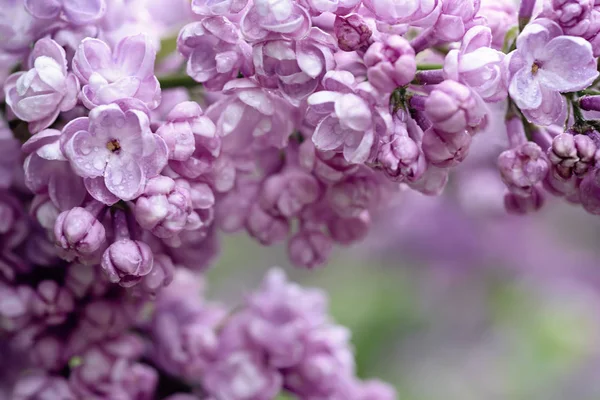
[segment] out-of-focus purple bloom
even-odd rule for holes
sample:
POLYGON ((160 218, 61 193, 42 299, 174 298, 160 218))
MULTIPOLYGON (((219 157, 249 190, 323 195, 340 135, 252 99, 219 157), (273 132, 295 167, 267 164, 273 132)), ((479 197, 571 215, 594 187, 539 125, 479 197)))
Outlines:
POLYGON ((363 239, 368 234, 371 223, 370 213, 365 210, 358 216, 347 218, 336 216, 330 219, 327 224, 328 232, 332 239, 336 242, 343 245, 349 245, 363 239))
POLYGON ((133 361, 140 356, 143 350, 143 345, 140 339, 132 335, 123 335, 91 348, 81 355, 81 363, 70 372, 69 383, 78 398, 95 399, 128 399, 151 400, 154 395, 154 391, 158 378, 156 371, 149 367, 133 361))
POLYGON ((249 210, 245 222, 245 226, 249 234, 256 239, 263 245, 270 245, 285 240, 288 235, 290 227, 289 221, 283 217, 271 215, 270 213, 262 208, 259 203, 254 203, 249 210))
POLYGON ((471 143, 471 135, 465 130, 454 133, 450 133, 438 130, 433 127, 424 132, 422 147, 423 152, 427 160, 433 165, 437 167, 444 168, 456 166, 464 160, 468 154, 471 143))
POLYGON ((305 206, 313 203, 317 200, 321 190, 317 181, 312 175, 298 168, 291 168, 279 174, 273 175, 267 178, 263 184, 260 196, 260 200, 263 207, 268 210, 273 210, 277 213, 285 217, 291 217, 300 213, 305 206))
POLYGON ((290 238, 288 245, 288 254, 290 259, 294 265, 310 269, 325 265, 329 259, 333 248, 333 243, 330 237, 318 230, 312 230, 306 229, 299 232, 290 238))
POLYGON ((579 186, 579 198, 585 210, 592 214, 600 215, 600 169, 594 168, 585 175, 579 186))
POLYGON ((391 0, 365 0, 363 3, 379 20, 392 23, 407 23, 416 22, 420 20, 435 21, 440 15, 442 2, 438 0, 411 0, 398 2, 391 0))
POLYGON ((60 113, 73 109, 76 105, 79 88, 79 83, 74 74, 67 72, 67 63, 64 49, 51 39, 45 38, 39 40, 35 45, 30 56, 32 68, 25 72, 17 72, 8 77, 4 85, 4 90, 7 104, 18 118, 29 123, 29 128, 32 133, 36 133, 50 126, 56 119, 60 113))
POLYGON ((37 39, 43 27, 39 20, 37 20, 28 12, 24 6, 24 0, 7 0, 2 3, 0 11, 0 32, 2 32, 2 40, 0 44, 0 58, 6 57, 16 63, 19 59, 8 56, 13 54, 19 56, 26 55, 30 48, 31 44, 37 39))
POLYGON ((394 389, 388 384, 384 382, 376 380, 370 380, 363 382, 356 382, 353 389, 357 391, 356 400, 396 400, 396 394, 394 389))
POLYGON ((466 130, 473 131, 484 122, 486 110, 482 103, 470 88, 452 80, 447 80, 436 86, 425 101, 424 108, 425 115, 432 123, 434 128, 440 131, 457 134, 466 130))
POLYGON ((274 398, 280 391, 282 387, 281 375, 276 369, 265 366, 260 356, 249 351, 240 350, 228 354, 224 354, 219 357, 217 362, 212 364, 202 378, 203 384, 206 390, 217 398, 236 400, 269 400, 274 398))
POLYGON ((582 38, 563 35, 562 29, 555 22, 545 19, 540 19, 528 25, 521 33, 517 39, 517 49, 509 55, 509 70, 511 74, 509 93, 512 99, 530 121, 540 125, 549 125, 558 119, 565 108, 565 102, 560 93, 578 91, 587 87, 598 77, 598 73, 590 44, 582 38), (578 68, 573 68, 573 60, 577 60, 578 68))
POLYGON ((326 72, 334 68, 335 64, 333 54, 336 44, 332 36, 318 28, 311 28, 307 36, 295 41, 281 39, 264 41, 253 46, 253 60, 259 82, 265 87, 278 88, 292 102, 297 103, 313 93, 317 88, 326 72))
POLYGON ((80 98, 86 107, 90 109, 103 104, 109 104, 118 100, 133 98, 142 102, 150 109, 156 108, 160 102, 161 91, 159 83, 154 74, 154 66, 156 55, 156 49, 148 36, 141 34, 126 37, 118 43, 113 52, 108 44, 99 39, 87 38, 82 41, 73 58, 73 70, 83 85, 80 98))
POLYGON ((242 11, 248 3, 248 0, 192 0, 192 11, 197 14, 202 16, 219 15, 225 15, 236 14, 242 11))
POLYGON ((539 187, 534 186, 529 193, 523 195, 512 192, 507 193, 504 198, 504 204, 506 209, 509 213, 521 215, 530 213, 538 210, 544 205, 544 197, 539 187))
POLYGON ((414 79, 417 67, 415 57, 415 52, 407 40, 400 36, 396 35, 391 35, 383 41, 377 41, 370 46, 364 56, 364 62, 368 68, 367 73, 369 81, 372 85, 383 93, 390 93, 398 87, 407 85, 414 79))
POLYGON ((338 182, 354 173, 359 169, 359 165, 348 163, 342 154, 338 154, 332 151, 324 152, 316 149, 312 141, 307 140, 302 143, 299 149, 299 162, 301 166, 310 172, 321 181, 329 184, 338 182))
POLYGON ((444 75, 449 79, 455 80, 468 86, 484 100, 488 102, 502 101, 507 96, 508 80, 508 71, 505 62, 505 55, 500 51, 491 48, 492 40, 492 31, 487 26, 477 26, 469 29, 463 38, 460 49, 451 50, 446 57, 444 65, 444 75))
POLYGON ((71 389, 68 383, 63 377, 47 375, 41 372, 33 372, 20 378, 15 384, 11 399, 16 400, 48 400, 52 399, 73 400, 77 398, 71 389))
POLYGON ((440 195, 444 189, 448 181, 449 173, 449 168, 439 168, 432 165, 429 165, 420 179, 410 184, 410 187, 426 195, 433 196, 440 195))
POLYGON ((338 45, 341 50, 349 52, 356 51, 365 50, 369 45, 372 34, 372 30, 367 24, 361 15, 357 14, 352 14, 346 17, 336 16, 334 24, 334 34, 338 41, 338 45))
POLYGON ((284 385, 291 392, 303 398, 328 398, 336 392, 341 383, 353 375, 354 371, 353 357, 349 345, 350 333, 347 329, 340 326, 325 326, 312 330, 304 339, 306 349, 302 361, 293 367, 286 370, 284 378, 284 385))
POLYGON ((43 19, 54 19, 62 17, 69 22, 77 25, 81 25, 91 23, 101 18, 106 11, 106 4, 105 0, 24 0, 25 8, 36 18, 43 19))
POLYGON ((363 211, 375 206, 381 200, 382 196, 379 183, 376 178, 371 174, 357 174, 347 178, 331 187, 327 194, 327 199, 333 211, 343 217, 355 217, 360 215, 363 211))
POLYGON ((68 314, 72 312, 75 307, 74 300, 68 289, 61 287, 54 281, 45 280, 39 284, 35 293, 31 300, 31 307, 33 314, 38 318, 40 318, 50 325, 57 325, 63 323, 66 319, 68 314))
POLYGON ((511 191, 523 197, 529 196, 534 188, 535 185, 542 182, 548 171, 548 162, 542 149, 536 144, 532 142, 527 143, 502 153, 498 158, 498 167, 500 171, 502 179, 511 191))
POLYGON ((64 128, 60 138, 62 150, 76 173, 89 181, 96 181, 98 185, 87 185, 87 189, 97 200, 110 204, 119 199, 128 200, 136 198, 142 191, 147 180, 157 175, 166 166, 168 150, 162 138, 151 132, 147 115, 137 110, 128 110, 124 112, 115 104, 97 107, 90 112, 89 117, 84 117, 73 120, 64 128), (117 197, 111 202, 106 201, 107 196, 117 197))
POLYGON ((510 0, 482 0, 480 8, 479 15, 485 18, 487 27, 491 30, 492 36, 492 48, 498 50, 502 50, 506 34, 508 30, 517 25, 517 10, 515 4, 510 0))
POLYGON ((308 32, 311 26, 311 20, 307 10, 297 2, 292 0, 255 0, 252 5, 245 13, 240 22, 241 31, 248 41, 258 41, 270 38, 274 38, 283 37, 293 39, 298 39, 304 37, 308 32))
POLYGON ((237 79, 226 84, 223 93, 229 96, 213 104, 207 110, 205 114, 215 122, 217 129, 217 135, 223 138, 223 149, 233 153, 247 151, 253 147, 258 148, 273 147, 282 148, 287 144, 289 136, 293 133, 295 119, 291 105, 286 100, 263 88, 256 83, 248 79, 237 79))
POLYGON ((178 48, 181 54, 188 59, 187 72, 193 79, 204 84, 208 90, 221 90, 226 83, 236 78, 240 72, 244 77, 253 75, 252 61, 252 47, 241 38, 238 27, 226 18, 221 16, 205 17, 200 21, 186 25, 181 31, 178 38, 178 48))

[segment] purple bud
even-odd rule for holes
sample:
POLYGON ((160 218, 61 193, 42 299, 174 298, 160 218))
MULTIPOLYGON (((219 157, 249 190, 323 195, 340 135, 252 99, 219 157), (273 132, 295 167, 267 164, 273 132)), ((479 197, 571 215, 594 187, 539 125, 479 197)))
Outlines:
POLYGON ((92 213, 85 209, 80 207, 76 207, 70 210, 62 212, 57 219, 54 228, 54 232, 57 244, 63 249, 86 255, 92 254, 102 246, 106 239, 105 229, 103 225, 92 213))
POLYGON ((498 167, 500 171, 502 179, 508 187, 513 193, 518 194, 522 197, 531 197, 531 193, 537 183, 542 182, 548 171, 548 163, 542 150, 536 143, 528 142, 520 146, 503 152, 498 158, 498 167))
POLYGON ((424 134, 422 144, 422 149, 427 160, 434 166, 443 168, 456 166, 464 160, 468 154, 471 142, 471 137, 466 130, 454 133, 443 132, 433 128, 429 128, 424 134))
POLYGON ((357 14, 352 14, 346 17, 336 16, 333 28, 334 28, 334 34, 338 41, 339 48, 344 51, 350 52, 364 49, 368 46, 372 33, 372 31, 361 16, 357 14))
POLYGON ((579 102, 582 109, 588 111, 600 111, 600 95, 596 95, 592 96, 584 96, 579 99, 579 102))
POLYGON ((73 312, 75 306, 73 297, 67 288, 61 287, 54 281, 45 280, 39 284, 35 293, 31 300, 31 308, 33 313, 36 317, 41 318, 49 325, 57 325, 63 323, 66 319, 69 313, 73 312))
POLYGON ((376 42, 371 45, 365 54, 364 61, 368 68, 367 73, 369 82, 376 88, 385 93, 390 93, 398 87, 409 84, 414 78, 416 73, 416 67, 415 52, 408 41, 402 37, 397 35, 393 35, 386 38, 384 42, 376 42))
POLYGON ((420 148, 415 141, 407 135, 396 135, 391 136, 380 146, 377 158, 387 176, 396 181, 401 182, 405 180, 414 181, 420 178, 426 169, 426 163, 420 148))
POLYGON ((554 138, 550 149, 548 149, 548 158, 557 171, 563 179, 568 179, 574 174, 578 176, 583 176, 595 162, 595 155, 597 147, 593 140, 589 137, 585 135, 573 135, 569 132, 560 134, 554 138))
POLYGON ((411 188, 424 194, 430 196, 437 196, 442 193, 448 181, 449 172, 449 168, 438 168, 432 165, 428 165, 427 169, 421 178, 415 182, 410 184, 411 188))
POLYGON ((112 244, 103 254, 101 265, 111 282, 116 283, 124 287, 130 287, 136 285, 143 277, 151 272, 153 265, 153 253, 149 246, 144 242, 127 239, 121 239, 112 244))
POLYGON ((288 245, 288 254, 293 264, 299 267, 311 269, 325 265, 329 258, 332 250, 333 244, 330 237, 317 230, 302 230, 291 238, 288 245))
POLYGON ((542 207, 544 202, 544 198, 541 191, 537 187, 533 187, 529 193, 523 195, 512 192, 508 192, 505 196, 504 200, 505 208, 509 213, 521 215, 536 211, 542 207))
MULTIPOLYGON (((581 23, 587 20, 589 24, 590 15, 589 15, 594 6, 594 0, 552 0, 551 5, 553 12, 552 18, 563 28, 572 28, 581 23)), ((566 32, 568 34, 572 33, 566 32)))
POLYGON ((159 176, 149 180, 144 191, 144 194, 136 200, 134 211, 136 219, 142 228, 149 230, 155 235, 162 238, 169 238, 174 236, 185 229, 191 230, 199 228, 202 225, 198 215, 193 211, 192 200, 190 192, 184 185, 179 185, 171 178, 164 176, 159 176))
POLYGON ((372 207, 380 200, 380 194, 378 183, 373 176, 352 176, 330 188, 327 197, 332 209, 340 216, 347 217, 359 216, 363 211, 372 207))
POLYGON ((477 127, 484 121, 485 111, 472 92, 470 88, 452 80, 447 80, 436 86, 425 102, 424 109, 425 116, 430 120, 435 128, 447 132, 459 132, 477 127))
POLYGON ((35 365, 46 370, 57 371, 64 367, 65 362, 64 357, 64 342, 53 336, 45 336, 47 337, 36 338, 30 353, 32 361, 35 365))

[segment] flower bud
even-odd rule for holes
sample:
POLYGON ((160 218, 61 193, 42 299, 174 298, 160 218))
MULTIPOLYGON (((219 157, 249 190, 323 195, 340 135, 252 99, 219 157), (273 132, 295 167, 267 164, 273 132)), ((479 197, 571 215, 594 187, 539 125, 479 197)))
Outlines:
POLYGON ((423 152, 428 161, 434 166, 442 168, 456 166, 464 160, 468 153, 471 142, 471 136, 465 131, 450 133, 439 131, 434 128, 431 128, 424 132, 422 147, 423 152))
POLYGON ((506 193, 504 200, 505 208, 509 213, 522 215, 539 210, 543 206, 544 198, 541 192, 537 187, 533 187, 530 193, 523 195, 512 192, 506 193))
POLYGON ((39 284, 35 293, 31 300, 31 308, 34 315, 45 320, 48 325, 57 325, 63 323, 69 314, 74 310, 75 306, 73 297, 67 288, 61 287, 54 281, 46 280, 39 284))
POLYGON ((315 202, 318 198, 320 193, 320 188, 317 180, 310 174, 300 169, 290 169, 279 174, 271 176, 264 181, 260 199, 262 206, 266 209, 273 210, 285 217, 291 217, 299 213, 305 206, 315 202))
POLYGON ((153 253, 149 246, 144 242, 127 239, 121 239, 112 244, 103 254, 101 265, 111 282, 116 283, 124 287, 130 287, 136 285, 146 275, 150 273, 153 267, 153 253))
POLYGON ((597 146, 591 138, 585 135, 573 135, 569 132, 560 134, 553 139, 552 145, 548 151, 548 156, 549 160, 555 168, 557 172, 562 178, 567 179, 574 174, 578 176, 584 175, 595 162, 594 158, 597 148, 597 146))
POLYGON ((469 88, 455 81, 447 80, 437 86, 431 93, 425 102, 425 107, 424 111, 425 115, 432 123, 435 128, 449 133, 460 132, 472 128, 476 128, 484 121, 485 111, 469 88))
POLYGON ((94 215, 84 208, 76 207, 70 210, 62 212, 58 217, 54 226, 54 231, 56 242, 62 249, 72 251, 79 254, 86 255, 92 254, 102 246, 106 239, 106 235, 104 226, 94 215))
POLYGON ((416 63, 414 50, 406 39, 397 35, 391 35, 383 42, 376 42, 371 45, 365 54, 364 61, 368 68, 367 73, 369 82, 376 88, 384 93, 390 93, 398 87, 407 85, 414 79, 416 72, 416 63))
POLYGON ((364 49, 368 46, 372 33, 372 31, 361 16, 357 14, 352 14, 346 17, 336 16, 334 24, 334 34, 338 41, 339 48, 344 51, 350 52, 364 49))
POLYGON ((503 181, 513 193, 518 194, 522 197, 530 197, 535 185, 544 179, 548 171, 548 163, 540 147, 536 143, 528 142, 520 146, 503 152, 498 158, 498 166, 503 181))

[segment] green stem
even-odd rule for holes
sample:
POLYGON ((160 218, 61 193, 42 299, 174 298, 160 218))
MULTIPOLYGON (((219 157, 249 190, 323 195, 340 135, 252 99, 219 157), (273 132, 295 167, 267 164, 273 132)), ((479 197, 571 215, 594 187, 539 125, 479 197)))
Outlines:
POLYGON ((439 64, 420 64, 418 65, 417 66, 417 70, 439 70, 443 69, 443 65, 439 64))
POLYGON ((191 78, 191 77, 181 74, 183 75, 177 75, 163 76, 158 78, 162 90, 163 89, 175 88, 179 87, 192 88, 202 85, 191 78))

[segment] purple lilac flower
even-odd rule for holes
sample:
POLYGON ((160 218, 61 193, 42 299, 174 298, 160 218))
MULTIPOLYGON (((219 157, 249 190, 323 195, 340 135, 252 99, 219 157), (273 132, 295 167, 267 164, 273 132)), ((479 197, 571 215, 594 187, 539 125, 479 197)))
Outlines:
POLYGON ((507 0, 482 0, 480 8, 479 15, 485 18, 487 27, 491 30, 492 36, 492 47, 497 50, 502 50, 506 34, 509 29, 517 25, 517 10, 514 2, 507 0))
POLYGON ((549 125, 558 120, 565 109, 565 102, 560 93, 579 91, 586 88, 598 77, 598 73, 590 44, 582 38, 563 35, 562 29, 555 22, 545 19, 540 19, 528 25, 519 36, 517 40, 517 49, 509 55, 509 69, 511 76, 509 92, 512 99, 530 121, 542 125, 549 125), (573 70, 572 65, 573 60, 578 60, 578 68, 573 70))
POLYGON ((313 27, 304 38, 294 41, 281 39, 275 40, 269 40, 253 45, 253 59, 258 80, 264 87, 277 88, 292 102, 296 104, 314 92, 317 88, 326 72, 334 68, 335 64, 333 53, 336 46, 334 38, 327 33, 317 28, 313 27))
POLYGON ((291 0, 255 0, 252 5, 244 14, 240 23, 241 31, 248 41, 258 41, 271 38, 283 37, 293 39, 298 39, 304 37, 308 32, 311 26, 311 20, 308 13, 308 10, 295 1, 291 0))
POLYGON ((94 22, 101 18, 104 14, 106 10, 106 0, 25 0, 25 7, 35 18, 44 19, 55 19, 60 16, 69 22, 77 25, 81 25, 94 22))
POLYGON ((372 31, 361 15, 357 14, 352 14, 346 17, 336 16, 334 24, 334 35, 338 41, 338 45, 341 50, 349 52, 356 51, 364 51, 369 46, 372 33, 372 31))
POLYGON ((375 87, 383 93, 389 93, 398 87, 408 85, 414 78, 417 69, 414 50, 410 45, 408 41, 402 37, 397 35, 393 35, 386 38, 385 41, 378 41, 372 44, 365 53, 364 61, 368 69, 367 74, 369 81, 375 87))
POLYGON ((503 100, 507 96, 508 76, 504 53, 491 48, 492 42, 492 31, 486 26, 477 26, 468 30, 462 39, 461 47, 450 51, 445 59, 444 68, 444 75, 449 79, 455 80, 468 86, 486 102, 494 102, 503 100))
POLYGON ((30 123, 29 128, 32 133, 36 133, 50 126, 56 119, 60 112, 68 111, 75 107, 79 90, 79 83, 74 74, 67 72, 67 64, 65 53, 62 47, 52 40, 47 38, 37 41, 30 55, 32 68, 25 72, 17 72, 8 77, 4 85, 4 90, 7 104, 18 118, 30 123))
POLYGON ((48 375, 42 372, 34 372, 20 378, 15 385, 11 398, 15 400, 33 400, 52 399, 75 400, 76 398, 67 381, 62 377, 48 375))
POLYGON ((136 110, 122 111, 116 104, 95 107, 87 117, 77 118, 65 126, 60 137, 61 147, 75 172, 85 179, 88 192, 98 200, 111 205, 120 199, 131 200, 140 195, 147 180, 157 175, 166 166, 168 150, 163 138, 150 132, 148 115, 136 110))
POLYGON ((87 38, 82 41, 73 58, 73 70, 83 85, 81 99, 85 106, 90 109, 103 104, 108 104, 122 99, 133 98, 142 102, 150 109, 156 108, 160 102, 160 85, 154 74, 154 65, 157 51, 147 35, 127 36, 119 42, 113 50, 104 42, 98 39, 87 38))
POLYGON ((186 73, 195 80, 204 84, 208 90, 222 90, 226 83, 236 78, 240 73, 245 76, 250 76, 254 73, 251 61, 252 47, 241 38, 238 27, 226 18, 221 16, 205 17, 200 21, 189 24, 182 29, 178 38, 178 48, 182 55, 188 59, 186 73))

